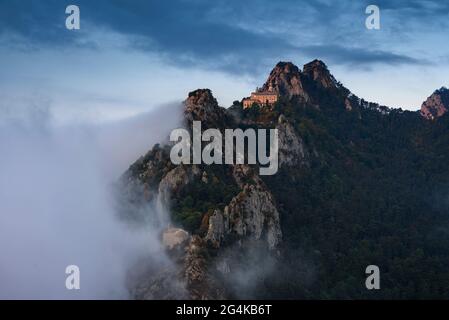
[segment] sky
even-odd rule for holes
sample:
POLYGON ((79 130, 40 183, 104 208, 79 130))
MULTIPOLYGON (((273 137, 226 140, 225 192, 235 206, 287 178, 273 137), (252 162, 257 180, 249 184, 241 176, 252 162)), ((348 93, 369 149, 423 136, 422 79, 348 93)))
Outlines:
POLYGON ((449 44, 447 33, 449 25, 449 2, 408 0, 384 1, 279 0, 275 1, 253 0, 175 0, 165 1, 123 0, 69 1, 53 0, 31 1, 0 0, 0 109, 3 119, 40 116, 58 125, 115 121, 147 112, 162 105, 184 100, 189 91, 199 88, 210 88, 221 105, 226 107, 246 96, 257 86, 261 86, 277 61, 291 61, 300 66, 316 58, 323 60, 337 79, 359 97, 393 107, 416 110, 433 91, 449 84, 449 44), (380 10, 380 30, 368 30, 365 26, 366 6, 376 4, 380 10), (81 26, 79 30, 68 30, 65 25, 67 6, 73 4, 80 8, 81 26))

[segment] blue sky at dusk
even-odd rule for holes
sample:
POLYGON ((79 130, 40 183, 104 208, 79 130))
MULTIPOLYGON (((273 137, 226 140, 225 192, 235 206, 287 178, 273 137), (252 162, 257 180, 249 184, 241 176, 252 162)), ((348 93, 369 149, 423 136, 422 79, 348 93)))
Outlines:
POLYGON ((291 61, 299 66, 316 58, 323 60, 337 79, 356 94, 368 100, 391 106, 414 110, 436 89, 449 84, 449 2, 404 0, 392 1, 321 1, 203 0, 181 0, 163 1, 123 0, 67 1, 55 0, 29 1, 0 0, 0 109, 3 115, 12 117, 29 116, 47 118, 56 123, 101 122, 124 118, 148 111, 162 104, 183 100, 189 91, 199 88, 210 88, 221 104, 225 107, 247 95, 257 86, 262 84, 273 66, 279 61, 291 61), (67 30, 65 26, 65 7, 71 4, 79 5, 81 13, 81 30, 67 30), (378 5, 381 13, 381 30, 369 30, 365 28, 365 9, 370 4, 378 5))

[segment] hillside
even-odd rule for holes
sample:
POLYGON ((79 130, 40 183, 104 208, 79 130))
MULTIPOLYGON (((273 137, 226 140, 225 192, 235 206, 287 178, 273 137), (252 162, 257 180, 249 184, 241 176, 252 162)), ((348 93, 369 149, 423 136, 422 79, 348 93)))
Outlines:
POLYGON ((184 103, 185 128, 190 128, 193 120, 201 120, 204 128, 277 128, 279 132, 279 172, 272 176, 260 176, 254 165, 173 165, 169 159, 170 145, 157 145, 134 163, 122 177, 121 194, 129 209, 123 214, 139 223, 154 220, 164 229, 169 225, 183 230, 169 229, 172 234, 183 235, 171 240, 167 251, 175 266, 172 271, 160 270, 145 276, 133 291, 135 298, 178 298, 170 279, 178 281, 183 290, 181 296, 196 299, 233 298, 308 298, 331 299, 440 298, 449 297, 449 199, 449 125, 447 89, 441 89, 425 102, 421 113, 390 108, 367 102, 357 97, 335 79, 322 61, 315 60, 300 69, 291 63, 281 62, 274 67, 262 89, 274 88, 280 99, 272 106, 254 106, 244 109, 238 100, 228 109, 220 107, 209 89, 200 89, 190 93, 184 103), (381 269, 381 290, 368 291, 365 287, 365 268, 373 263, 381 269), (147 217, 144 207, 154 203, 162 209, 161 217, 147 217))

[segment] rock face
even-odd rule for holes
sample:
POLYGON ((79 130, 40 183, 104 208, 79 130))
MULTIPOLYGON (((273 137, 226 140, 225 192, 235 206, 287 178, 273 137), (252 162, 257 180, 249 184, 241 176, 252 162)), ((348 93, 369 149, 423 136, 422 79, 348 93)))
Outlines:
POLYGON ((197 300, 224 299, 224 289, 222 289, 221 284, 214 278, 209 269, 206 254, 206 245, 204 239, 198 236, 193 236, 189 246, 187 249, 184 264, 184 271, 186 286, 191 298, 197 300))
POLYGON ((169 205, 171 195, 178 192, 182 188, 190 183, 195 179, 198 178, 201 173, 197 165, 188 166, 180 165, 167 173, 162 179, 159 184, 158 190, 161 201, 165 205, 169 205))
POLYGON ((243 190, 236 196, 235 196, 225 208, 223 213, 219 210, 215 210, 213 214, 209 217, 209 227, 205 239, 211 242, 214 247, 218 248, 225 239, 231 235, 243 240, 247 239, 266 242, 267 246, 270 250, 274 249, 278 246, 282 239, 282 234, 279 215, 273 196, 261 179, 260 179, 248 165, 234 165, 233 175, 237 183, 243 190))
POLYGON ((304 89, 301 77, 302 77, 301 72, 297 66, 290 62, 279 62, 274 68, 271 72, 267 80, 261 89, 264 91, 268 91, 271 89, 276 91, 282 96, 290 98, 294 96, 300 97, 306 101, 310 98, 304 89))
POLYGON ((441 89, 437 90, 422 104, 421 111, 421 115, 427 119, 432 120, 436 119, 446 114, 449 110, 449 89, 442 87, 441 89))
POLYGON ((145 193, 146 200, 151 200, 155 195, 152 189, 156 188, 158 186, 159 182, 158 176, 160 176, 161 171, 168 170, 170 169, 170 165, 167 160, 169 152, 168 148, 161 147, 160 145, 155 145, 146 155, 140 158, 133 164, 130 167, 122 177, 122 181, 127 187, 129 196, 138 196, 142 193, 145 193), (139 188, 142 192, 137 192, 139 188))
POLYGON ((339 83, 330 72, 325 63, 320 60, 315 60, 306 64, 305 63, 302 72, 297 66, 290 62, 279 62, 271 72, 267 80, 261 89, 263 91, 273 91, 278 93, 280 97, 289 100, 293 98, 298 99, 302 104, 307 104, 316 108, 319 108, 322 101, 334 100, 332 104, 335 106, 341 106, 342 110, 352 111, 354 105, 348 98, 351 94, 349 90, 339 83))
POLYGON ((229 204, 224 210, 224 218, 225 232, 231 234, 233 233, 243 238, 247 237, 253 240, 261 240, 266 241, 269 249, 275 249, 281 241, 282 237, 279 215, 273 196, 261 179, 248 165, 236 165, 233 171, 233 175, 238 185, 243 189, 237 196, 233 198, 229 204))
POLYGON ((229 223, 229 228, 230 232, 234 233, 241 237, 248 237, 254 240, 260 240, 264 237, 269 249, 274 249, 280 242, 282 237, 282 233, 280 228, 279 213, 276 208, 272 195, 267 189, 260 185, 246 184, 242 192, 236 196, 224 210, 224 214, 229 223))
POLYGON ((210 241, 212 245, 216 248, 220 247, 220 245, 229 230, 228 221, 225 221, 223 214, 220 210, 215 210, 213 214, 209 217, 207 234, 205 238, 206 241, 210 241))
POLYGON ((190 238, 190 237, 189 233, 182 229, 178 228, 173 228, 171 227, 164 231, 163 235, 162 236, 162 243, 168 250, 172 250, 177 247, 181 247, 186 244, 186 243, 190 238))
POLYGON ((278 120, 278 124, 276 127, 279 133, 279 167, 288 166, 293 166, 299 164, 307 164, 307 157, 306 150, 304 144, 302 140, 296 133, 291 123, 289 123, 285 116, 281 115, 278 120))
POLYGON ((316 82, 323 87, 327 89, 329 88, 333 88, 337 87, 337 82, 333 76, 332 76, 327 67, 321 60, 316 60, 304 65, 303 71, 304 75, 308 76, 311 79, 316 82))
POLYGON ((188 98, 184 102, 185 107, 184 112, 186 123, 188 126, 193 121, 201 121, 204 128, 223 128, 223 123, 226 117, 225 114, 225 109, 218 106, 217 100, 213 97, 212 92, 208 89, 199 89, 189 93, 188 98))

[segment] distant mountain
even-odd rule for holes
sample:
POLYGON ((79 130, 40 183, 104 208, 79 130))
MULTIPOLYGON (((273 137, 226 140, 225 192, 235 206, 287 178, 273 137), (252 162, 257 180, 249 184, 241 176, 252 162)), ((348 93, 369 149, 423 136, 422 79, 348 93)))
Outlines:
POLYGON ((277 128, 279 132, 279 172, 272 176, 259 176, 256 165, 173 165, 169 159, 170 145, 157 145, 144 156, 137 160, 122 177, 120 193, 124 200, 125 216, 139 223, 151 220, 142 208, 154 203, 163 208, 166 216, 158 219, 162 227, 171 227, 163 233, 169 257, 176 267, 172 270, 161 270, 145 274, 133 289, 134 298, 185 298, 202 299, 225 298, 319 298, 324 299, 449 298, 449 152, 449 118, 447 114, 447 89, 438 90, 424 104, 421 113, 394 109, 367 102, 357 97, 335 79, 322 61, 315 60, 300 69, 290 62, 279 62, 272 71, 261 90, 275 90, 280 96, 275 104, 263 107, 257 105, 244 109, 239 101, 227 109, 220 107, 209 89, 201 89, 191 92, 184 103, 185 128, 190 129, 193 120, 202 121, 203 128, 277 128), (373 263, 381 269, 381 290, 366 290, 365 285, 365 268, 373 263))

